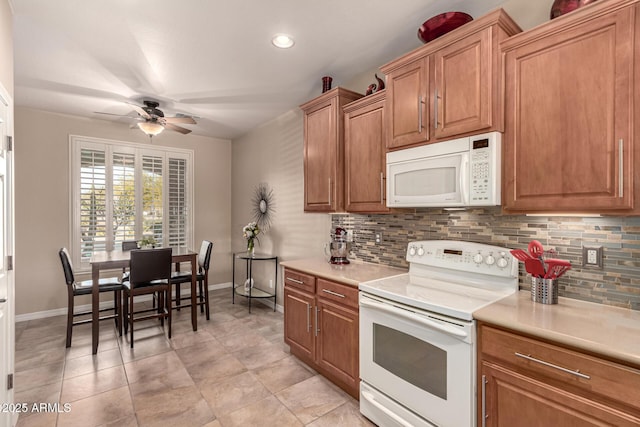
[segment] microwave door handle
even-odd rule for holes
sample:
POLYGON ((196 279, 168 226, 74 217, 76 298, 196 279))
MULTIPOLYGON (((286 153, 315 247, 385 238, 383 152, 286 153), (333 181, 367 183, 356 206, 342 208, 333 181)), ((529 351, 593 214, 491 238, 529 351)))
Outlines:
POLYGON ((460 177, 460 190, 462 202, 465 206, 470 204, 469 195, 469 176, 468 178, 469 170, 469 161, 468 154, 464 154, 461 164, 460 177))
POLYGON ((398 424, 403 427, 413 427, 413 425, 406 421, 402 418, 390 410, 380 403, 375 400, 375 396, 371 393, 367 391, 363 391, 362 396, 371 404, 390 418, 398 424))
POLYGON ((372 308, 422 325, 444 333, 462 338, 465 338, 469 335, 464 331, 451 326, 444 325, 420 316, 415 315, 408 311, 395 309, 392 305, 379 303, 368 300, 361 300, 359 305, 366 307, 372 308))

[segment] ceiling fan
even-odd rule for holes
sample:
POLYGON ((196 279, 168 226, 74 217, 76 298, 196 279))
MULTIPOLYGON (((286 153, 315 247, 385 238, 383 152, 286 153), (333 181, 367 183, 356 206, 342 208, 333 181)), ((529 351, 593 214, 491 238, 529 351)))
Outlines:
MULTIPOLYGON (((197 124, 193 117, 184 115, 180 115, 172 117, 165 117, 164 113, 158 108, 159 102, 148 100, 143 100, 144 107, 139 105, 127 102, 127 104, 131 105, 138 115, 137 120, 140 121, 131 127, 136 126, 151 138, 152 137, 159 134, 165 129, 172 130, 183 134, 187 134, 192 131, 176 124, 197 124)), ((110 113, 96 112, 102 114, 122 116, 110 113)))

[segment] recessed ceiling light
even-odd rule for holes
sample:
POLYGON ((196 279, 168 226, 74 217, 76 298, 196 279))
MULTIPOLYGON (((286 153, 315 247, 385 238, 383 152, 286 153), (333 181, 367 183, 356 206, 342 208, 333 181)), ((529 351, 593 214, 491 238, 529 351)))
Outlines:
POLYGON ((284 34, 275 34, 272 39, 272 44, 277 47, 280 48, 284 49, 291 48, 294 44, 295 43, 292 37, 288 35, 284 34))

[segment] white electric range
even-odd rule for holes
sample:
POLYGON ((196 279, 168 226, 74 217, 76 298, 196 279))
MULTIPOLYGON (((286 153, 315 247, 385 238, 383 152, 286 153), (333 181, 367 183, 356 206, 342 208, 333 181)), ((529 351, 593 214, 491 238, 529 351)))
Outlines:
POLYGON ((410 265, 408 273, 368 282, 360 283, 360 411, 379 426, 449 426, 456 427, 476 425, 476 398, 475 359, 476 349, 474 311, 518 291, 518 264, 506 248, 464 241, 433 240, 413 242, 408 245, 406 258, 410 265))

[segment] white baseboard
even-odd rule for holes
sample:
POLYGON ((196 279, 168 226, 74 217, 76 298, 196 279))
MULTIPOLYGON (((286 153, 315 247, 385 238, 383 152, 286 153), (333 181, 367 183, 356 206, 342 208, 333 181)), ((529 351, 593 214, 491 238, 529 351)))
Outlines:
MULTIPOLYGON (((67 314, 67 308, 63 306, 63 308, 23 314, 15 316, 15 323, 26 321, 46 318, 58 316, 67 314)), ((209 286, 209 291, 227 288, 231 288, 231 282, 215 284, 209 286)), ((113 301, 105 301, 100 303, 100 309, 113 308, 113 301)), ((76 306, 76 311, 87 311, 91 310, 91 304, 84 304, 86 305, 76 306)), ((140 297, 136 300, 147 301, 151 300, 151 295, 140 297)), ((184 296, 190 295, 190 289, 184 288, 184 296)), ((270 307, 274 307, 272 303, 270 307)))

